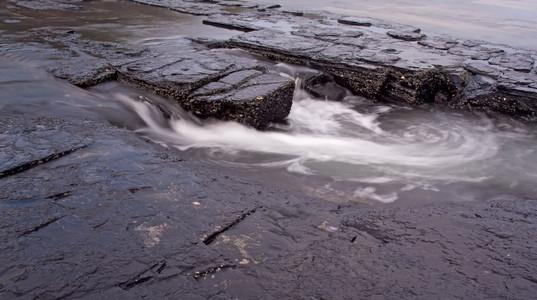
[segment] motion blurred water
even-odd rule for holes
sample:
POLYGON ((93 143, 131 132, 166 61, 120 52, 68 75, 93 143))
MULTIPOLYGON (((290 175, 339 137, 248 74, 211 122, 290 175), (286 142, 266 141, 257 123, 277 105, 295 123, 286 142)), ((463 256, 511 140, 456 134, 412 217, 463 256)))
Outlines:
MULTIPOLYGON (((226 168, 270 184, 281 185, 332 201, 359 201, 373 203, 412 203, 432 201, 474 201, 507 194, 519 197, 534 196, 537 192, 537 152, 536 132, 534 127, 507 120, 494 120, 480 113, 464 113, 431 106, 411 107, 380 104, 348 93, 342 102, 314 98, 301 88, 301 78, 296 78, 297 88, 291 113, 286 124, 274 124, 269 130, 261 132, 235 123, 197 119, 168 100, 149 93, 111 82, 84 90, 54 78, 45 71, 51 64, 44 49, 37 45, 11 48, 9 42, 25 38, 20 32, 41 26, 38 18, 31 20, 33 12, 29 12, 18 28, 3 32, 3 51, 0 55, 0 116, 5 117, 14 114, 33 116, 91 118, 104 118, 119 126, 128 128, 164 146, 177 149, 192 159, 199 159, 217 168, 226 168)), ((202 27, 200 18, 123 2, 89 2, 89 8, 82 13, 93 22, 88 25, 73 14, 69 17, 52 14, 49 27, 75 28, 87 37, 109 40, 170 47, 185 35, 217 36, 235 34, 225 30, 202 27), (116 18, 112 10, 124 7, 130 10, 130 18, 116 18), (115 28, 103 33, 101 28, 115 28), (181 30, 170 30, 182 25, 181 30)), ((274 63, 271 70, 293 77, 296 66, 274 63)), ((312 9, 323 2, 317 1, 307 7, 312 9)), ((364 1, 364 9, 373 2, 364 1)), ((333 2, 336 7, 344 2, 333 2)))
POLYGON ((268 172, 275 179, 283 173, 292 174, 291 184, 300 184, 298 188, 312 195, 335 201, 377 201, 388 203, 399 199, 406 202, 419 201, 464 201, 486 199, 499 194, 512 194, 529 196, 535 193, 537 153, 533 151, 536 139, 533 129, 524 125, 502 121, 493 121, 482 114, 452 112, 433 107, 414 108, 373 103, 366 99, 350 95, 342 102, 314 99, 300 88, 296 89, 293 107, 287 124, 275 124, 271 130, 261 132, 232 122, 200 121, 164 99, 108 84, 91 89, 92 93, 113 99, 137 117, 138 121, 127 126, 165 147, 172 147, 215 165, 234 169, 255 178, 257 172, 268 172), (162 117, 163 108, 171 118, 162 117))

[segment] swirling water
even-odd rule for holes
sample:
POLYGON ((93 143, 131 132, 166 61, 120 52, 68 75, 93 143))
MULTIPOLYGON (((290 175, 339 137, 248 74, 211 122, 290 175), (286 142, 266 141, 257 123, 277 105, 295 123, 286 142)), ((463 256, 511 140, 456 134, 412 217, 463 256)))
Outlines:
POLYGON ((493 120, 483 114, 446 111, 436 107, 415 108, 375 103, 360 97, 349 95, 341 102, 315 99, 297 87, 292 109, 286 124, 276 124, 268 131, 258 131, 233 122, 199 120, 161 98, 124 89, 119 93, 110 93, 110 89, 117 90, 117 86, 102 86, 92 90, 95 94, 108 95, 136 115, 139 121, 131 124, 132 129, 157 143, 178 149, 214 165, 230 168, 255 178, 259 172, 269 172, 269 180, 283 176, 287 182, 309 194, 335 201, 377 201, 388 203, 398 200, 407 202, 418 201, 460 201, 484 199, 503 194, 530 196, 537 191, 533 184, 537 179, 536 167, 537 155, 534 150, 535 134, 533 128, 510 121, 493 120), (168 112, 163 118, 162 109, 168 112))
MULTIPOLYGON (((38 57, 40 52, 33 49, 17 49, 19 54, 0 54, 0 115, 7 116, 15 114, 104 118, 119 126, 126 127, 166 147, 177 149, 185 156, 273 185, 280 185, 333 201, 363 201, 371 203, 410 203, 430 201, 468 201, 486 199, 504 194, 533 197, 537 191, 537 173, 536 132, 534 127, 504 119, 492 119, 482 114, 447 110, 432 106, 414 107, 382 104, 348 94, 342 102, 313 98, 300 88, 300 78, 295 78, 297 85, 292 109, 286 124, 274 124, 268 131, 259 131, 231 122, 197 119, 166 99, 113 82, 85 90, 77 88, 54 78, 43 70, 50 62, 38 57)), ((145 34, 138 23, 119 27, 117 31, 131 33, 130 39, 148 45, 168 45, 173 49, 173 41, 181 38, 165 30, 161 36, 154 35, 160 25, 169 29, 175 15, 171 14, 151 26, 145 34)), ((218 35, 222 32, 202 30, 196 25, 199 19, 185 16, 193 34, 208 32, 218 35)), ((285 76, 293 76, 294 65, 275 64, 272 69, 276 72, 286 72, 285 76)), ((101 34, 95 24, 89 27, 81 24, 79 29, 89 35, 101 34)), ((105 39, 119 39, 113 33, 105 39)), ((110 18, 99 9, 98 14, 110 18)))

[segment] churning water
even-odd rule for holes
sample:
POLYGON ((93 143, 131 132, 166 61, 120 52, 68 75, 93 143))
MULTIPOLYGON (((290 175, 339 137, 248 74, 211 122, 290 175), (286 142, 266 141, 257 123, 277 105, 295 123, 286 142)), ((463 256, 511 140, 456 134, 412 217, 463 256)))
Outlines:
MULTIPOLYGON (((159 144, 180 150, 186 156, 272 184, 298 189, 308 194, 334 201, 363 201, 373 203, 408 203, 430 201, 469 201, 489 198, 504 194, 533 197, 537 192, 537 140, 535 127, 503 119, 492 119, 480 113, 469 113, 442 109, 433 106, 413 107, 382 104, 348 94, 342 102, 313 98, 300 87, 301 78, 295 78, 297 85, 292 109, 286 124, 274 124, 268 131, 259 131, 231 122, 197 119, 169 100, 113 82, 83 90, 51 77, 42 69, 49 64, 34 48, 20 48, 13 55, 8 51, 0 56, 0 115, 16 114, 105 118, 115 124, 129 128, 159 144)), ((149 38, 159 26, 168 27, 173 24, 173 13, 169 12, 144 33, 141 24, 119 26, 124 22, 102 12, 106 3, 96 3, 98 15, 107 17, 123 32, 130 32, 134 37, 129 38, 145 44, 172 44, 179 36, 170 37, 171 32, 163 31, 161 36, 149 38)), ((286 71, 286 76, 292 76, 295 66, 276 64, 273 69, 277 72, 286 71)), ((187 20, 195 34, 200 30, 199 19, 177 14, 187 20)), ((96 26, 80 24, 77 31, 85 31, 87 35, 100 33, 96 26)), ((158 9, 135 6, 153 12, 158 9)))

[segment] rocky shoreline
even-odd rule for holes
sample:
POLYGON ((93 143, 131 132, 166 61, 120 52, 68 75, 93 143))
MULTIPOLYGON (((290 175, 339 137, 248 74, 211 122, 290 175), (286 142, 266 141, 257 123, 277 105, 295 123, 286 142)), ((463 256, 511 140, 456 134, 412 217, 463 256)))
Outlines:
MULTIPOLYGON (((537 291, 537 201, 500 195, 485 202, 437 203, 412 207, 329 202, 263 182, 246 179, 225 170, 216 170, 194 160, 185 160, 181 152, 162 147, 96 117, 56 117, 0 112, 1 143, 0 178, 0 299, 94 299, 98 298, 159 299, 320 299, 428 299, 432 297, 486 299, 532 299, 537 291)), ((186 39, 178 49, 179 55, 170 55, 160 49, 84 40, 76 33, 46 29, 30 32, 39 43, 61 45, 51 52, 57 59, 52 74, 82 87, 117 79, 172 98, 198 116, 235 120, 259 128, 285 118, 295 82, 271 70, 270 64, 249 56, 238 57, 226 49, 238 47, 272 59, 309 66, 320 71, 305 76, 308 88, 325 98, 322 85, 334 81, 356 93, 382 101, 401 101, 405 103, 439 102, 457 108, 471 107, 499 112, 534 122, 535 54, 525 51, 427 36, 413 28, 381 24, 376 20, 325 16, 321 18, 304 13, 279 11, 276 6, 254 8, 237 1, 135 1, 162 6, 186 13, 209 15, 207 23, 222 26, 241 26, 245 33, 226 40, 186 39), (274 30, 291 24, 301 27, 279 32, 274 30), (437 68, 436 59, 451 62, 437 68), (222 14, 240 10, 241 14, 222 14)), ((13 6, 48 9, 82 9, 85 1, 9 1, 13 6)))

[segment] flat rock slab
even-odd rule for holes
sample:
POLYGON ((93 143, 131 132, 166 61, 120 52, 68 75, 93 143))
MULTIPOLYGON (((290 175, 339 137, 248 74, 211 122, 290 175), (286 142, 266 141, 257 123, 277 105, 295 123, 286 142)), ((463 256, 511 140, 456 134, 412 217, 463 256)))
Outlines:
POLYGON ((184 108, 192 112, 197 116, 203 118, 211 117, 223 120, 232 120, 258 128, 265 128, 272 122, 283 121, 290 111, 294 89, 294 80, 275 74, 269 73, 266 67, 255 60, 228 54, 220 49, 195 51, 183 51, 179 54, 167 55, 156 55, 124 65, 118 71, 118 78, 135 84, 157 93, 174 99, 184 108))

